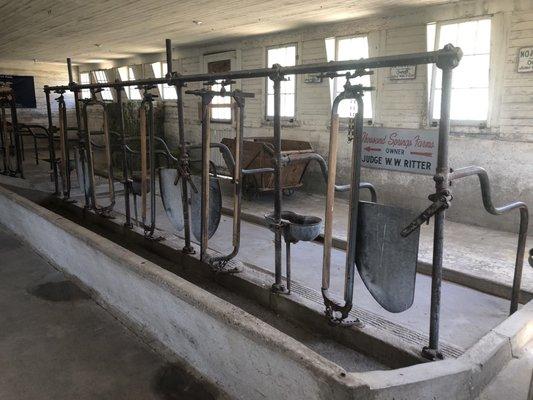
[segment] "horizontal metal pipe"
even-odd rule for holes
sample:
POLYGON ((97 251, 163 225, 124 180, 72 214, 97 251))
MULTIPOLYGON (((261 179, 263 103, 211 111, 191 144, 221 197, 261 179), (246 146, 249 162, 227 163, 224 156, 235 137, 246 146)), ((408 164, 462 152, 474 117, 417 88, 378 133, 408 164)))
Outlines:
POLYGON ((527 208, 526 204, 520 201, 515 202, 499 207, 494 206, 492 202, 490 183, 488 175, 484 168, 476 166, 470 166, 458 169, 449 174, 449 179, 451 181, 470 176, 477 175, 481 186, 482 194, 482 199, 485 209, 490 213, 494 215, 500 215, 517 208, 527 208))
POLYGON ((470 176, 477 175, 480 183, 481 188, 483 205, 487 212, 494 215, 500 215, 515 209, 520 209, 519 236, 518 241, 511 299, 510 314, 514 313, 518 309, 518 305, 520 298, 520 291, 523 265, 529 220, 528 208, 526 204, 520 201, 514 202, 498 207, 493 204, 491 194, 490 181, 486 170, 481 167, 475 166, 470 166, 458 169, 449 174, 450 181, 470 176))
MULTIPOLYGON (((312 160, 316 161, 319 165, 326 184, 328 179, 328 169, 327 164, 323 157, 320 154, 311 152, 312 153, 291 154, 284 157, 283 161, 284 165, 289 165, 294 162, 308 160, 312 161, 312 160)), ((360 189, 368 189, 370 193, 372 202, 375 203, 377 202, 377 193, 375 187, 371 183, 367 182, 361 182, 359 186, 360 189)), ((335 184, 334 187, 336 192, 345 192, 350 190, 352 184, 338 185, 335 184)))
POLYGON ((397 66, 452 62, 458 62, 462 56, 462 50, 452 46, 431 52, 424 52, 400 55, 376 57, 356 60, 336 61, 321 63, 302 64, 293 66, 253 69, 215 73, 208 73, 185 75, 178 75, 161 78, 142 79, 120 82, 82 84, 70 83, 70 85, 48 86, 43 87, 45 91, 72 90, 109 88, 119 88, 127 86, 143 86, 167 83, 173 85, 189 82, 199 82, 215 80, 225 80, 268 77, 277 74, 285 75, 317 73, 357 69, 390 67, 397 66))

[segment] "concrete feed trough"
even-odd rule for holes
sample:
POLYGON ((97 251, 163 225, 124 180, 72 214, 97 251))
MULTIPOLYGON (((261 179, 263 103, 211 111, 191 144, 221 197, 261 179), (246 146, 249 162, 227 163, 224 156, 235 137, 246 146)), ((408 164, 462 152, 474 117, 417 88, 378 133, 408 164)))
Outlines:
MULTIPOLYGON (((53 264, 87 288, 100 303, 120 319, 157 343, 160 348, 173 353, 220 386, 233 397, 241 399, 412 399, 416 398, 465 399, 475 398, 496 373, 533 338, 533 304, 529 303, 483 337, 480 341, 458 357, 430 363, 421 363, 389 370, 384 369, 361 372, 350 372, 319 354, 297 340, 246 311, 110 241, 0 186, 0 222, 26 241, 53 264)), ((289 306, 280 301, 280 311, 289 306)))

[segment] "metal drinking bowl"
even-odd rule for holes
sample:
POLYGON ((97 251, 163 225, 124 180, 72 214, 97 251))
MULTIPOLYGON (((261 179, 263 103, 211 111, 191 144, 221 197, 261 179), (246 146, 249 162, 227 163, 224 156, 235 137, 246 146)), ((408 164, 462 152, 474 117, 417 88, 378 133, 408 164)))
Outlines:
MULTIPOLYGON (((294 243, 301 241, 312 241, 319 235, 322 227, 322 219, 315 216, 311 216, 301 215, 291 211, 283 211, 281 214, 281 219, 282 233, 286 241, 294 243)), ((274 213, 269 213, 264 216, 270 229, 275 232, 276 226, 274 218, 274 213)))

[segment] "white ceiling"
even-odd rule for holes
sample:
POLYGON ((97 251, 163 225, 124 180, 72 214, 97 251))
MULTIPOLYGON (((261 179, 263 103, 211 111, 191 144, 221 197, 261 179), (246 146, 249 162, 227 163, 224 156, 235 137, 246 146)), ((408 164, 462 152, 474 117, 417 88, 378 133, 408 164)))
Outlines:
POLYGON ((52 61, 63 62, 68 55, 78 62, 96 62, 106 59, 126 58, 141 53, 164 52, 164 38, 171 38, 174 45, 189 45, 217 41, 231 38, 275 32, 316 24, 400 12, 415 7, 448 2, 444 0, 220 0, 17 0, 0 0, 0 59, 52 61), (192 21, 202 21, 199 26, 192 21))

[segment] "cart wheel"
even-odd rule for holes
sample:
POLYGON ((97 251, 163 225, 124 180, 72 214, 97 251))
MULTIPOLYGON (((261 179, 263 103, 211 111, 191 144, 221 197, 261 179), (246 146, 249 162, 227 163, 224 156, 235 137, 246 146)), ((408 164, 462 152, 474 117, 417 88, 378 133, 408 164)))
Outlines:
POLYGON ((284 196, 289 197, 293 195, 295 191, 295 189, 291 188, 284 188, 286 189, 282 189, 282 192, 284 196))

